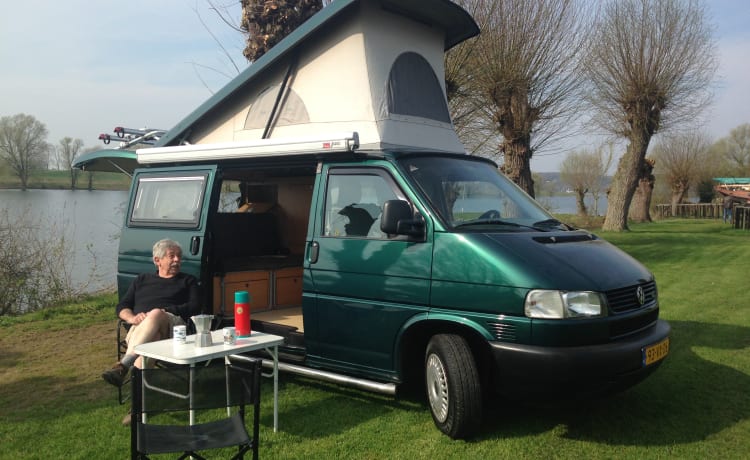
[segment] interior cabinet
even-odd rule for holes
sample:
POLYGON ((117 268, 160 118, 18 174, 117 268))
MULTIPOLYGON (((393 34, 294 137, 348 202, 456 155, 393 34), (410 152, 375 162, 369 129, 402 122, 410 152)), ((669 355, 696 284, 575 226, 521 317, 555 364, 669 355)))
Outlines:
POLYGON ((251 311, 267 310, 270 306, 270 281, 271 275, 270 271, 255 270, 253 271, 232 272, 224 275, 223 277, 219 276, 214 277, 214 283, 213 290, 214 298, 213 302, 214 308, 214 314, 218 314, 222 312, 222 305, 224 316, 230 317, 234 315, 234 293, 237 291, 248 291, 250 298, 250 303, 251 311))
POLYGON ((293 267, 274 271, 274 306, 279 307, 300 306, 302 303, 302 268, 293 267))
POLYGON ((291 267, 271 271, 261 270, 244 271, 227 273, 222 276, 215 276, 213 280, 213 314, 221 314, 223 305, 223 316, 232 318, 234 309, 234 292, 239 291, 249 291, 251 312, 267 310, 278 307, 302 306, 302 275, 303 271, 301 267, 291 267))

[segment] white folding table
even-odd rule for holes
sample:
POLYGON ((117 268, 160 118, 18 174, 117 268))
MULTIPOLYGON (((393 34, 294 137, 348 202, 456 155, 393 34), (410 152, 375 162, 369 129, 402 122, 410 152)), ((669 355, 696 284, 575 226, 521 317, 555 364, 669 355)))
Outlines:
MULTIPOLYGON (((194 368, 197 363, 208 361, 217 358, 223 358, 228 363, 231 355, 264 349, 273 357, 274 413, 274 433, 278 428, 278 346, 284 343, 284 337, 260 332, 252 332, 249 337, 238 337, 235 344, 226 346, 223 342, 223 331, 219 330, 211 332, 213 345, 206 347, 195 347, 195 335, 187 335, 186 343, 180 344, 175 343, 173 338, 141 344, 135 347, 135 352, 143 358, 144 369, 148 364, 148 360, 153 359, 176 364, 189 365, 194 368)), ((194 424, 194 415, 191 410, 190 423, 194 424)))

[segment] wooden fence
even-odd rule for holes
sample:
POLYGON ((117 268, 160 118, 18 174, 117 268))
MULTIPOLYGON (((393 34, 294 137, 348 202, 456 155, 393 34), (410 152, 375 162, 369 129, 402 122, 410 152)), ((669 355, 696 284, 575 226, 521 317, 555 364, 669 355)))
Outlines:
MULTIPOLYGON (((719 219, 723 219, 723 207, 721 203, 701 203, 697 204, 690 203, 676 205, 674 214, 671 204, 661 204, 655 205, 656 218, 667 218, 671 217, 690 218, 719 219)), ((750 230, 750 207, 746 206, 739 206, 735 205, 732 214, 732 224, 734 228, 750 230)))

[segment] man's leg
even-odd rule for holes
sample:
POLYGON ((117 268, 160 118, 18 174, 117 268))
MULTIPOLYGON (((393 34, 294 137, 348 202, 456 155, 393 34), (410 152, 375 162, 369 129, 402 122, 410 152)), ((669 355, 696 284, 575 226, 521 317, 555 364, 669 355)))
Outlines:
POLYGON ((169 337, 172 318, 172 315, 160 309, 154 309, 148 313, 146 319, 137 326, 127 338, 128 348, 125 355, 121 361, 128 369, 134 365, 140 368, 142 367, 142 360, 135 352, 135 347, 141 344, 161 340, 169 337))
POLYGON ((172 315, 159 309, 154 309, 149 312, 144 320, 140 323, 131 327, 126 339, 128 344, 128 348, 124 357, 110 369, 106 371, 102 374, 102 378, 107 382, 120 387, 131 367, 135 365, 140 368, 142 364, 142 360, 134 351, 136 346, 141 344, 163 339, 169 337, 169 332, 172 315))

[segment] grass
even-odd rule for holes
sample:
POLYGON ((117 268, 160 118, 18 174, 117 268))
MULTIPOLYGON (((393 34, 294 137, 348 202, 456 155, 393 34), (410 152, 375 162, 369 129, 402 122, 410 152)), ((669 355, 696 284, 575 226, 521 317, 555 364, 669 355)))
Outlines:
MULTIPOLYGON (((617 396, 576 405, 569 403, 547 405, 499 400, 488 407, 481 435, 470 441, 452 441, 435 430, 424 401, 380 396, 284 374, 280 378, 280 432, 272 432, 272 384, 263 382, 261 453, 262 458, 403 459, 439 458, 456 459, 533 459, 542 458, 663 459, 746 458, 750 448, 750 295, 746 292, 750 241, 750 232, 733 230, 715 221, 672 220, 633 226, 629 233, 598 233, 645 263, 657 275, 663 316, 673 327, 671 354, 662 367, 643 383, 617 396)), ((127 458, 130 432, 119 424, 127 408, 117 405, 114 389, 100 381, 99 373, 115 361, 113 295, 0 321, 0 458, 31 459, 69 456, 73 458, 127 458)))

